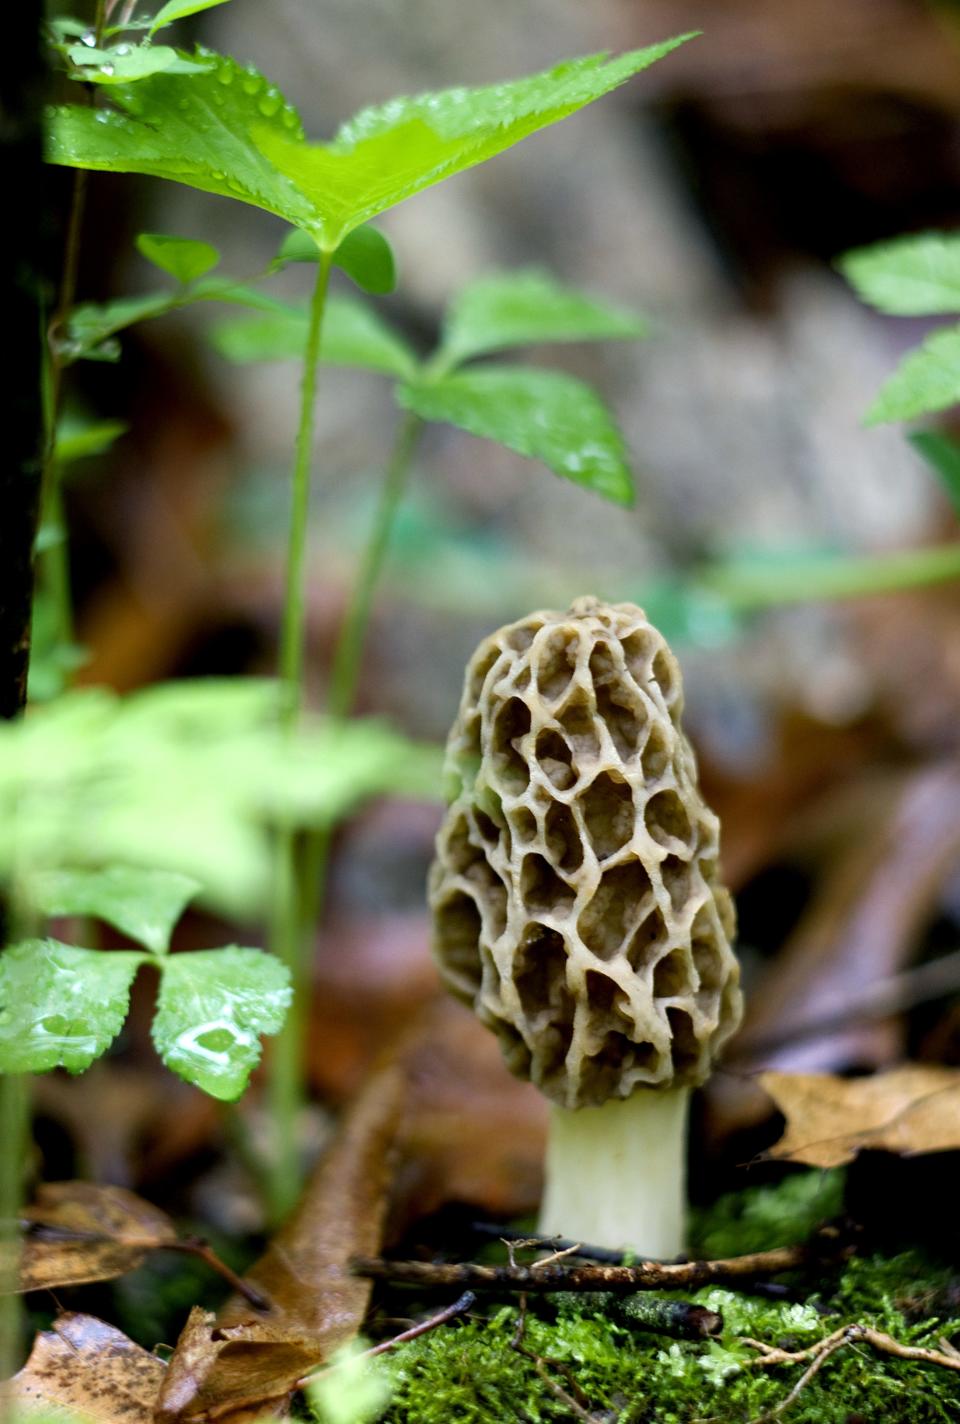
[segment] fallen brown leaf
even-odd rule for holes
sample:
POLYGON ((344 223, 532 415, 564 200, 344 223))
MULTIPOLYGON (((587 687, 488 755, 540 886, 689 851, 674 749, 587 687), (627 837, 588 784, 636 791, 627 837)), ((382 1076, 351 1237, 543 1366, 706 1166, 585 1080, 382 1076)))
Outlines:
POLYGON ((19 1289, 26 1291, 113 1279, 139 1266, 151 1250, 176 1243, 177 1235, 173 1223, 165 1213, 123 1188, 72 1181, 40 1185, 36 1200, 21 1213, 27 1229, 19 1260, 19 1289))
POLYGON ((876 1076, 846 1079, 824 1074, 798 1075, 775 1072, 761 1073, 757 1079, 787 1119, 786 1131, 766 1156, 821 1167, 839 1166, 852 1161, 860 1150, 877 1149, 907 1155, 960 1149, 960 1069, 921 1065, 908 1065, 876 1076))
POLYGON ((238 1424, 269 1411, 283 1411, 304 1375, 357 1333, 367 1308, 372 1285, 350 1274, 351 1257, 379 1249, 393 1171, 394 1149, 409 1082, 403 1060, 398 1058, 376 1071, 343 1120, 340 1131, 310 1181, 297 1211, 245 1278, 271 1300, 270 1312, 257 1315, 243 1299, 231 1299, 216 1318, 194 1309, 169 1364, 156 1412, 158 1422, 226 1420, 238 1424))
POLYGON ((29 1407, 58 1407, 98 1424, 152 1424, 154 1407, 166 1367, 162 1361, 101 1320, 82 1314, 69 1313, 60 1315, 49 1330, 37 1334, 27 1364, 4 1386, 3 1395, 14 1403, 29 1407))

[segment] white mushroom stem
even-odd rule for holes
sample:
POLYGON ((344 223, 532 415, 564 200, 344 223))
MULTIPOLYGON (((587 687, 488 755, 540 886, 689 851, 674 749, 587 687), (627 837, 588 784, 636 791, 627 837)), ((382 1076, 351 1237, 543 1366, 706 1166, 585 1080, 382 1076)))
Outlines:
POLYGON ((690 1087, 638 1089, 628 1099, 612 1099, 601 1106, 574 1110, 552 1106, 546 1162, 546 1182, 539 1229, 545 1236, 561 1236, 584 1244, 629 1249, 645 1258, 669 1259, 683 1252, 686 1187, 686 1129, 690 1087))

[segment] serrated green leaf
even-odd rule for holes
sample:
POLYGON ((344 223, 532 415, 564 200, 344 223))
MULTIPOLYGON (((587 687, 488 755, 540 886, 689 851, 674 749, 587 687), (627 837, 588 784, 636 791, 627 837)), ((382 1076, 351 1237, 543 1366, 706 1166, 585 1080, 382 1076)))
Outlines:
POLYGON ((906 237, 853 250, 839 259, 837 265, 862 299, 882 312, 897 315, 934 315, 960 312, 960 235, 930 233, 906 237))
POLYGON ((550 274, 535 269, 487 276, 470 284, 455 298, 446 321, 438 361, 443 366, 453 365, 487 352, 542 343, 618 339, 639 339, 647 334, 647 326, 640 318, 558 283, 550 274))
POLYGON ((401 97, 362 111, 341 127, 330 145, 305 145, 274 129, 255 128, 252 136, 260 149, 309 201, 315 213, 311 221, 295 225, 307 227, 325 250, 334 251, 349 231, 433 184, 483 162, 540 129, 561 120, 614 89, 694 36, 688 34, 610 59, 606 52, 573 60, 520 80, 474 89, 459 88, 412 97, 401 97))
POLYGON ((136 952, 104 952, 65 945, 51 939, 34 939, 11 945, 0 956, 0 1073, 44 1072, 60 1066, 75 1074, 83 1071, 108 1048, 121 1028, 128 1010, 130 986, 145 956, 136 952))
POLYGON ((367 224, 354 229, 346 235, 333 254, 333 264, 345 273, 361 290, 374 295, 388 294, 395 289, 397 276, 395 258, 391 245, 383 234, 371 225, 367 224))
POLYGON ((152 1033, 156 1049, 168 1067, 215 1098, 231 1101, 239 1097, 261 1055, 260 1035, 279 1032, 292 996, 288 969, 276 958, 256 949, 230 947, 224 949, 177 954, 164 961, 152 1033))
POLYGON ((112 420, 85 422, 68 416, 62 418, 57 430, 54 455, 57 465, 62 467, 83 458, 101 454, 108 450, 119 437, 126 433, 129 427, 125 422, 112 420))
POLYGON ((536 131, 570 115, 615 88, 693 36, 687 35, 610 59, 605 53, 571 61, 511 83, 396 99, 381 107, 364 110, 342 127, 331 145, 305 145, 298 116, 254 70, 240 68, 232 59, 198 50, 197 60, 213 64, 207 72, 192 75, 154 74, 132 85, 115 84, 110 92, 117 109, 70 106, 54 109, 49 129, 48 158, 55 163, 90 169, 139 172, 176 181, 264 208, 311 234, 325 251, 335 251, 350 231, 422 189, 488 159, 536 131))
POLYGON ((197 54, 213 66, 203 73, 190 75, 158 74, 130 86, 116 85, 109 93, 116 108, 92 110, 89 106, 63 106, 53 109, 48 130, 48 160, 68 166, 119 172, 137 172, 168 179, 265 208, 296 226, 309 227, 316 221, 311 204, 263 154, 250 137, 251 129, 295 140, 303 139, 299 117, 278 90, 251 68, 243 68, 232 59, 201 50, 197 54))
POLYGON ((521 454, 544 462, 551 470, 617 503, 628 505, 633 501, 633 486, 621 437, 606 406, 589 386, 564 373, 521 367, 486 366, 454 373, 435 382, 401 385, 396 392, 400 404, 426 420, 449 423, 478 436, 496 441, 521 454))
POLYGON ((100 870, 65 870, 45 872, 30 878, 27 893, 33 905, 47 916, 77 915, 94 917, 107 923, 156 954, 165 954, 169 948, 170 937, 187 904, 202 888, 199 882, 185 875, 134 866, 116 865, 100 870))
MULTIPOLYGON (((321 359, 328 364, 365 369, 402 378, 410 378, 416 370, 416 359, 397 333, 362 303, 347 297, 330 296, 327 303, 322 336, 321 359)), ((306 309, 291 308, 284 312, 274 312, 263 316, 238 318, 221 323, 213 330, 211 338, 216 349, 229 360, 239 363, 293 359, 302 360, 306 342, 308 318, 306 309)))
POLYGON ((960 327, 951 327, 933 332, 921 345, 906 356, 891 377, 887 380, 865 418, 868 425, 915 418, 947 408, 960 400, 960 327))
POLYGON ((151 21, 149 33, 152 35, 162 28, 176 21, 227 2, 227 0, 167 0, 151 21))
POLYGON ((938 475, 955 511, 960 515, 960 442, 942 432, 934 431, 920 431, 908 435, 908 441, 938 475))
POLYGON ((165 46, 120 44, 107 49, 91 48, 81 43, 68 48, 67 56, 76 69, 70 76, 83 82, 112 86, 138 83, 161 73, 189 76, 194 76, 211 67, 209 61, 192 59, 172 48, 165 46))
POLYGON ((136 239, 137 249, 147 260, 185 285, 203 276, 217 266, 222 255, 213 245, 202 241, 152 233, 140 233, 136 239))

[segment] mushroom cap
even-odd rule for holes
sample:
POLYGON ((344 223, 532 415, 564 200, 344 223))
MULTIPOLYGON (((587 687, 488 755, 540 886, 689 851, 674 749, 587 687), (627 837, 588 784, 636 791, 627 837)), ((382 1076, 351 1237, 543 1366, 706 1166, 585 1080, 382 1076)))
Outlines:
POLYGON ((719 822, 700 797, 694 754, 679 725, 683 698, 679 667, 664 639, 637 606, 581 598, 566 613, 536 612, 483 640, 468 664, 459 714, 448 738, 446 764, 450 803, 439 834, 430 879, 435 954, 445 983, 498 1036, 508 1067, 566 1108, 594 1105, 649 1087, 700 1083, 741 1018, 739 967, 730 945, 735 923, 731 895, 717 880, 719 822))

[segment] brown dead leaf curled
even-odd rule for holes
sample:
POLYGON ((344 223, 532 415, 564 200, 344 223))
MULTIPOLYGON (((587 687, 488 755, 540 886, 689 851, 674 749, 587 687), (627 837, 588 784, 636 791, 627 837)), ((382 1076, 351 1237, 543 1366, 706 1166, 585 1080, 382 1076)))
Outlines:
POLYGON ((822 1167, 840 1166, 853 1160, 860 1150, 877 1149, 908 1155, 960 1149, 960 1069, 914 1064, 869 1077, 845 1079, 825 1074, 762 1073, 757 1079, 787 1119, 786 1131, 767 1156, 822 1167))
POLYGON ((155 1417, 162 1424, 218 1420, 238 1424, 268 1412, 284 1412, 301 1378, 357 1333, 367 1308, 371 1284, 350 1274, 350 1258, 379 1250, 393 1172, 394 1149, 409 1081, 402 1060, 396 1059, 375 1072, 343 1120, 339 1133, 310 1180, 298 1209, 245 1278, 272 1301, 270 1313, 256 1314, 243 1299, 232 1298, 216 1318, 196 1309, 184 1329, 165 1377, 155 1417))
POLYGON ((82 1314, 69 1313, 58 1316, 50 1329, 37 1335, 27 1363, 4 1387, 0 1399, 28 1408, 49 1407, 61 1408, 96 1424, 152 1424, 154 1407, 166 1369, 162 1361, 101 1320, 82 1314))
POLYGON ((36 1200, 21 1213, 26 1227, 19 1263, 19 1288, 24 1291, 58 1287, 112 1279, 140 1265, 150 1251, 177 1243, 177 1233, 169 1216, 124 1188, 72 1181, 40 1185, 36 1200))

